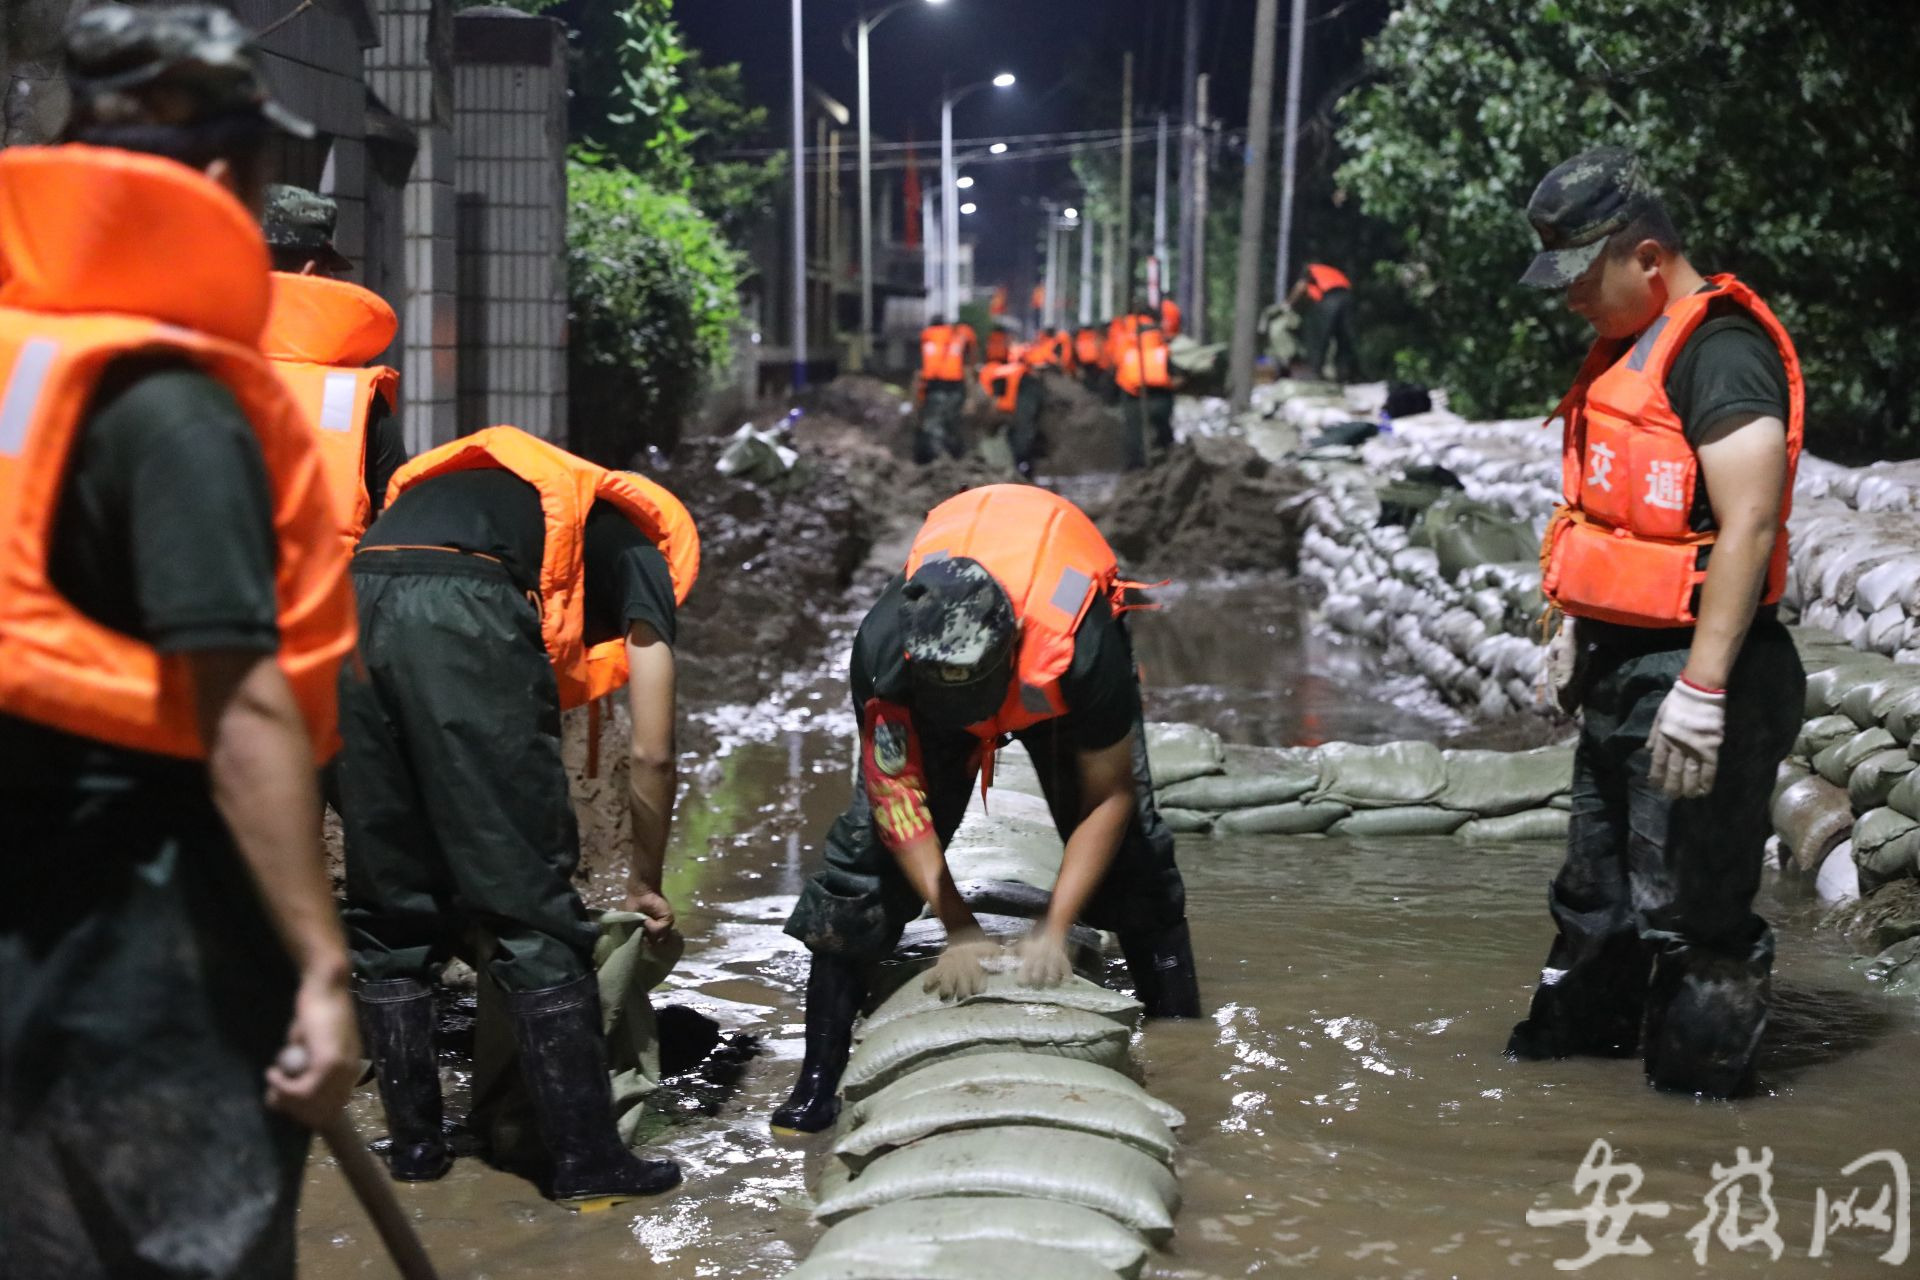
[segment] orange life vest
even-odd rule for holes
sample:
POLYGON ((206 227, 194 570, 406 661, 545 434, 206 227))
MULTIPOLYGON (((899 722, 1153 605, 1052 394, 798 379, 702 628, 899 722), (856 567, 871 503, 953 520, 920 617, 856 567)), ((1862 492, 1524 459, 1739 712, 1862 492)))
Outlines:
POLYGON ((909 576, 931 557, 964 556, 980 562, 1006 591, 1019 624, 1018 650, 1006 700, 994 718, 968 727, 969 732, 990 745, 1000 737, 1067 712, 1059 683, 1071 664, 1076 633, 1096 595, 1106 595, 1116 615, 1122 610, 1124 590, 1114 553, 1087 515, 1067 499, 1031 485, 997 484, 966 491, 933 508, 913 541, 905 569, 909 576))
POLYGON ((1161 327, 1169 338, 1177 336, 1181 333, 1182 310, 1171 297, 1164 297, 1160 305, 1160 313, 1161 327))
POLYGON ((984 364, 980 369, 979 380, 982 387, 992 400, 995 409, 1003 413, 1012 413, 1017 405, 1020 384, 1028 368, 1024 363, 1009 361, 1005 362, 984 364))
POLYGON ((1011 351, 1011 344, 1009 336, 1005 330, 996 327, 990 331, 985 341, 984 358, 990 362, 1004 362, 1010 359, 1011 351))
POLYGON ((588 646, 585 642, 583 534, 594 501, 608 501, 653 541, 667 561, 678 602, 683 603, 698 576, 700 551, 698 533, 684 505, 663 487, 637 474, 603 468, 512 426, 495 426, 456 440, 413 459, 396 473, 389 486, 388 503, 416 484, 446 473, 478 469, 504 469, 536 488, 546 529, 538 589, 544 645, 556 675, 562 710, 581 705, 624 686, 629 675, 623 636, 588 646))
POLYGON ((1307 280, 1306 297, 1316 303, 1323 300, 1328 292, 1338 289, 1351 289, 1350 279, 1336 268, 1321 263, 1309 263, 1306 268, 1307 280))
POLYGON ((256 345, 268 310, 268 254, 253 218, 223 188, 173 161, 101 147, 16 147, 0 154, 0 511, 6 512, 6 551, 0 558, 0 710, 56 729, 130 749, 189 759, 205 758, 186 660, 98 623, 73 606, 50 581, 49 562, 64 485, 97 385, 114 360, 157 353, 192 363, 232 392, 259 442, 272 503, 278 654, 318 759, 335 750, 337 670, 357 635, 351 596, 318 443, 256 345))
POLYGON ((921 336, 921 377, 924 382, 959 382, 964 380, 966 367, 974 339, 973 331, 966 325, 934 325, 924 329, 921 336))
POLYGON ((318 433, 329 482, 339 513, 341 531, 350 548, 364 534, 373 512, 365 477, 368 422, 376 397, 384 400, 390 413, 396 406, 398 373, 391 368, 366 364, 390 345, 397 329, 397 317, 383 298, 357 285, 320 276, 275 272, 271 274, 272 300, 261 348, 318 433))
POLYGON ((1131 343, 1138 326, 1139 317, 1129 314, 1114 318, 1109 324, 1100 363, 1102 367, 1110 371, 1116 370, 1122 350, 1131 343))
POLYGON ((1071 352, 1064 338, 1043 334, 1033 342, 1017 350, 1014 358, 1030 368, 1037 369, 1052 366, 1064 367, 1071 358, 1071 352))
POLYGON ((1567 614, 1646 628, 1693 626, 1705 571, 1700 562, 1717 534, 1692 530, 1699 462, 1665 390, 1666 379, 1680 351, 1716 301, 1728 298, 1746 309, 1772 338, 1786 369, 1789 391, 1787 477, 1763 603, 1777 603, 1784 591, 1792 488, 1804 434, 1804 383, 1793 342, 1765 303, 1730 274, 1711 277, 1711 288, 1675 300, 1635 341, 1596 341, 1556 416, 1564 417, 1563 502, 1549 525, 1542 552, 1544 594, 1567 614))
POLYGON ((1103 340, 1098 330, 1091 327, 1082 327, 1074 337, 1074 352, 1078 364, 1084 368, 1099 367, 1102 361, 1104 350, 1103 340))
POLYGON ((1131 340, 1120 348, 1115 373, 1116 383, 1123 392, 1137 396, 1144 389, 1163 389, 1171 386, 1170 351, 1165 333, 1150 323, 1135 327, 1131 340))

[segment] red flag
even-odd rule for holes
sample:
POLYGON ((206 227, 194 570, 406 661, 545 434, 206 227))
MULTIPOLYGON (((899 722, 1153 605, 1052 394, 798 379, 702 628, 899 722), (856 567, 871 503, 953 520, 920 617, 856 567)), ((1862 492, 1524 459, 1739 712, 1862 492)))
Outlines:
MULTIPOLYGON (((922 191, 914 152, 910 144, 906 158, 903 197, 905 219, 903 240, 906 247, 915 249, 921 245, 921 216, 922 191)), ((909 144, 913 140, 909 134, 909 144)))

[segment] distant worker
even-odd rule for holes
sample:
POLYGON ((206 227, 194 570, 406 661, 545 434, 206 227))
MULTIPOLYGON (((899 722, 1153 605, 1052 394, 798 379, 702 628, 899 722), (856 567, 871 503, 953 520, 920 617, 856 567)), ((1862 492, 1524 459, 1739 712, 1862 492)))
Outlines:
POLYGON ((957 459, 967 452, 960 425, 965 406, 967 380, 976 355, 975 335, 970 326, 949 322, 942 316, 922 330, 920 379, 922 394, 920 419, 914 442, 914 460, 922 465, 932 462, 943 453, 957 459))
POLYGON ((1122 331, 1122 343, 1115 355, 1115 383, 1122 397, 1126 450, 1126 470, 1142 469, 1155 454, 1163 454, 1173 446, 1174 381, 1167 335, 1159 326, 1151 308, 1142 299, 1122 331))
POLYGON ((1003 327, 995 325, 989 329, 984 346, 984 360, 988 363, 1000 363, 1008 361, 1011 357, 1012 349, 1011 334, 1003 327))
POLYGON ((1303 317, 1301 342, 1307 377, 1318 379, 1327 376, 1329 347, 1334 348, 1334 376, 1341 382, 1356 382, 1360 377, 1352 315, 1352 292, 1350 279, 1336 268, 1322 263, 1308 263, 1304 273, 1288 293, 1287 304, 1297 308, 1302 299, 1312 304, 1303 317))
POLYGON ((1114 553, 1085 515, 1065 498, 1032 486, 996 485, 966 491, 929 512, 906 561, 859 627, 851 655, 850 685, 858 727, 858 765, 851 804, 826 833, 824 863, 806 884, 785 929, 813 952, 806 996, 805 1056, 791 1096, 771 1117, 775 1131, 813 1133, 832 1126, 855 1018, 868 992, 867 966, 888 958, 907 923, 927 905, 946 929, 946 948, 923 985, 947 998, 977 993, 986 979, 982 961, 997 952, 955 886, 944 856, 980 775, 1007 734, 1020 741, 1037 772, 1066 851, 1046 914, 1019 948, 1021 980, 1038 987, 1068 978, 1067 931, 1077 921, 1116 932, 1136 991, 1150 1017, 1196 1017, 1201 1012, 1183 891, 1171 834, 1156 810, 1143 745, 1140 696, 1114 553))
POLYGON ((346 948, 325 868, 315 762, 335 741, 337 671, 355 641, 346 562, 313 433, 257 348, 269 305, 268 256, 257 220, 278 129, 311 139, 314 130, 269 97, 251 35, 219 6, 91 4, 74 16, 64 35, 70 110, 61 145, 0 151, 0 505, 8 530, 0 613, 0 1015, 0 1271, 15 1280, 148 1276, 286 1280, 294 1275, 297 1209, 311 1130, 336 1118, 360 1070, 346 948))
POLYGON ((262 349, 320 433, 330 484, 343 511, 343 534, 351 546, 383 507, 387 484, 407 458, 402 425, 395 411, 399 378, 395 369, 369 363, 390 347, 398 327, 392 306, 370 291, 337 277, 352 266, 332 243, 338 212, 334 200, 299 187, 277 184, 269 187, 263 227, 273 263, 273 305, 262 341, 262 349))
POLYGON ((1543 246, 1521 283, 1558 291, 1598 335, 1564 402, 1566 500, 1549 525, 1544 551, 1546 595, 1566 616, 1549 662, 1564 707, 1580 712, 1567 860, 1549 890, 1556 936, 1527 1018, 1514 1029, 1507 1052, 1523 1059, 1640 1055, 1649 1081, 1659 1089, 1722 1098, 1750 1092, 1768 1013, 1774 934, 1755 910, 1776 770, 1801 728, 1805 672, 1777 611, 1787 570, 1787 518, 1802 439, 1804 388, 1793 341, 1765 303, 1731 274, 1703 277, 1691 264, 1664 207, 1632 153, 1607 146, 1579 155, 1546 175, 1526 209, 1543 246))
POLYGON ((1159 308, 1159 320, 1160 326, 1169 340, 1180 335, 1183 315, 1181 308, 1171 295, 1163 295, 1159 308))
POLYGON ((980 376, 981 383, 1006 430, 1006 442, 1016 470, 1023 478, 1032 479, 1035 461, 1043 452, 1039 421, 1045 393, 1042 379, 1027 358, 1043 343, 1021 350, 1022 360, 983 364, 980 376))
POLYGON ((413 460, 394 478, 390 502, 353 559, 363 676, 342 679, 347 917, 361 1012, 392 1137, 387 1159, 396 1180, 434 1180, 449 1168, 434 1036, 432 968, 476 930, 487 942, 482 965, 503 993, 540 1135, 551 1158, 545 1193, 575 1209, 666 1191, 681 1179, 673 1162, 636 1159, 616 1134, 593 952, 596 934, 573 882, 580 848, 560 738, 562 712, 627 686, 631 860, 623 907, 646 915, 648 939, 668 938, 675 914, 660 885, 675 792, 675 613, 698 572, 698 537, 681 503, 649 479, 599 467, 512 427, 499 426, 454 441, 413 460))
POLYGON ((1100 327, 1090 324, 1083 324, 1073 336, 1074 361, 1085 387, 1090 391, 1099 392, 1105 373, 1101 365, 1104 359, 1105 343, 1100 327))

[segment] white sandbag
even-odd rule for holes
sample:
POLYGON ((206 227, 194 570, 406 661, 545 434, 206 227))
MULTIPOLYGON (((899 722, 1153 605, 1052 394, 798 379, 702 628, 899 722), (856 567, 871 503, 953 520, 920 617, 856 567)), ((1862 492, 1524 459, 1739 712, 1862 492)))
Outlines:
POLYGON ((1335 802, 1291 802, 1286 804, 1264 806, 1222 813, 1213 823, 1213 832, 1217 835, 1305 835, 1322 833, 1351 812, 1350 806, 1335 802))
POLYGON ((1446 766, 1438 748, 1429 742, 1409 741, 1370 746, 1345 743, 1327 744, 1320 749, 1321 783, 1307 798, 1311 801, 1335 801, 1356 809, 1428 804, 1443 790, 1447 781, 1446 766))
POLYGON ((1570 823, 1570 811, 1549 807, 1471 820, 1454 831, 1455 838, 1470 845, 1510 843, 1524 841, 1565 841, 1570 823))
POLYGON ((1014 1125, 1027 1125, 1089 1133, 1119 1140, 1170 1167, 1178 1143, 1168 1125, 1143 1104, 1118 1094, 1083 1095, 1069 1086, 1023 1083, 968 1084, 936 1094, 925 1094, 868 1110, 862 1124, 845 1126, 832 1147, 834 1154, 857 1165, 887 1151, 942 1133, 1014 1125))
POLYGON ((1175 1177, 1157 1161, 1120 1142, 1070 1131, 1018 1125, 940 1135, 880 1156, 847 1183, 821 1199, 814 1212, 818 1220, 832 1224, 863 1210, 904 1200, 961 1195, 980 1197, 1009 1196, 1059 1201, 1096 1210, 1158 1242, 1169 1238, 1180 1197, 1175 1177))
POLYGON ((857 1098, 877 1091, 924 1063, 948 1057, 1016 1050, 1082 1059, 1118 1070, 1126 1061, 1129 1030, 1109 1019, 1081 1010, 1042 1005, 986 1004, 947 1009, 901 1018, 867 1036, 853 1052, 841 1084, 848 1098, 857 1098))
POLYGON ((1019 1051, 1003 1051, 942 1060, 917 1068, 876 1093, 847 1101, 842 1112, 842 1124, 857 1125, 878 1110, 924 1094, 946 1092, 972 1085, 1027 1083, 1067 1088, 1088 1096, 1116 1094, 1146 1107, 1171 1127, 1178 1128, 1185 1122, 1179 1110, 1148 1092, 1128 1076, 1116 1070, 1079 1059, 1019 1051))
POLYGON ((809 1260, 786 1274, 785 1280, 1005 1280, 1017 1276, 1025 1280, 1114 1280, 1117 1273, 1081 1253, 1024 1243, 1013 1244, 996 1241, 970 1241, 950 1245, 905 1240, 892 1255, 842 1254, 809 1260))
POLYGON ((1381 837, 1410 837, 1434 835, 1450 835, 1471 818, 1468 813, 1429 805, 1412 805, 1378 809, 1357 810, 1334 824, 1328 831, 1329 836, 1356 838, 1381 837))
POLYGON ((1223 747, 1218 735, 1200 726, 1154 722, 1146 725, 1146 743, 1150 770, 1156 786, 1168 786, 1188 779, 1223 772, 1223 747))
MULTIPOLYGON (((1001 1197, 984 1206, 978 1197, 955 1196, 920 1199, 880 1206, 853 1216, 830 1228, 815 1245, 807 1263, 811 1267, 833 1259, 861 1259, 897 1265, 914 1247, 964 1246, 968 1251, 993 1247, 1055 1250, 1076 1254, 1129 1280, 1138 1275, 1149 1253, 1143 1241, 1122 1225, 1098 1211, 1058 1202, 1001 1197)), ((1010 1280, 1030 1274, 1031 1263, 1023 1255, 1012 1270, 993 1276, 990 1280, 1010 1280)))
POLYGON ((938 1011, 981 1005, 1031 1005, 1070 1008, 1105 1018, 1130 1031, 1138 1026, 1143 1007, 1131 996, 1105 988, 1074 974, 1059 986, 1042 989, 1020 983, 1015 958, 1009 955, 988 961, 989 972, 983 991, 958 1002, 944 1001, 924 988, 924 983, 910 981, 898 989, 861 1023, 856 1038, 862 1040, 903 1019, 938 1011))

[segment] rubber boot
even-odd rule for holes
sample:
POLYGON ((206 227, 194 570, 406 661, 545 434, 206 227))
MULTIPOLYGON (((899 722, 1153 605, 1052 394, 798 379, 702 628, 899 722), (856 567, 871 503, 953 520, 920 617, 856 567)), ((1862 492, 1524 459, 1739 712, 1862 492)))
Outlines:
POLYGON ((772 1113, 769 1126, 777 1133, 791 1136, 822 1132, 834 1123, 839 1113, 838 1086, 850 1053, 853 1023, 868 990, 861 965, 844 957, 814 952, 806 992, 805 1052, 798 1078, 786 1102, 772 1113))
POLYGON ((1120 940, 1123 953, 1136 993, 1148 1018, 1196 1018, 1202 1016, 1188 922, 1184 918, 1175 924, 1153 934, 1122 934, 1120 940))
POLYGON ((386 1156, 392 1177, 399 1181, 428 1181, 441 1178, 453 1163, 442 1133, 443 1105, 434 1044, 434 1005, 432 988, 416 978, 360 983, 355 993, 363 1039, 374 1062, 391 1141, 386 1156))
POLYGON ((671 1189, 682 1181, 679 1167, 671 1161, 641 1159, 628 1150, 617 1135, 604 1041, 597 976, 588 974, 572 982, 543 990, 506 993, 506 1001, 537 1123, 553 1164, 548 1194, 556 1201, 574 1210, 592 1211, 671 1189))
POLYGON ((1726 954, 1683 944, 1664 946, 1655 961, 1642 1038, 1646 1078, 1656 1089, 1718 1099, 1740 1098, 1755 1092, 1758 1053, 1768 1020, 1773 939, 1764 928, 1748 954, 1726 954))
POLYGON ((1615 1058, 1637 1054, 1650 964, 1649 953, 1634 933, 1622 932, 1596 938, 1585 938, 1577 949, 1563 933, 1555 940, 1531 1002, 1528 1017, 1513 1028, 1504 1053, 1511 1059, 1541 1061, 1581 1055, 1615 1058))

